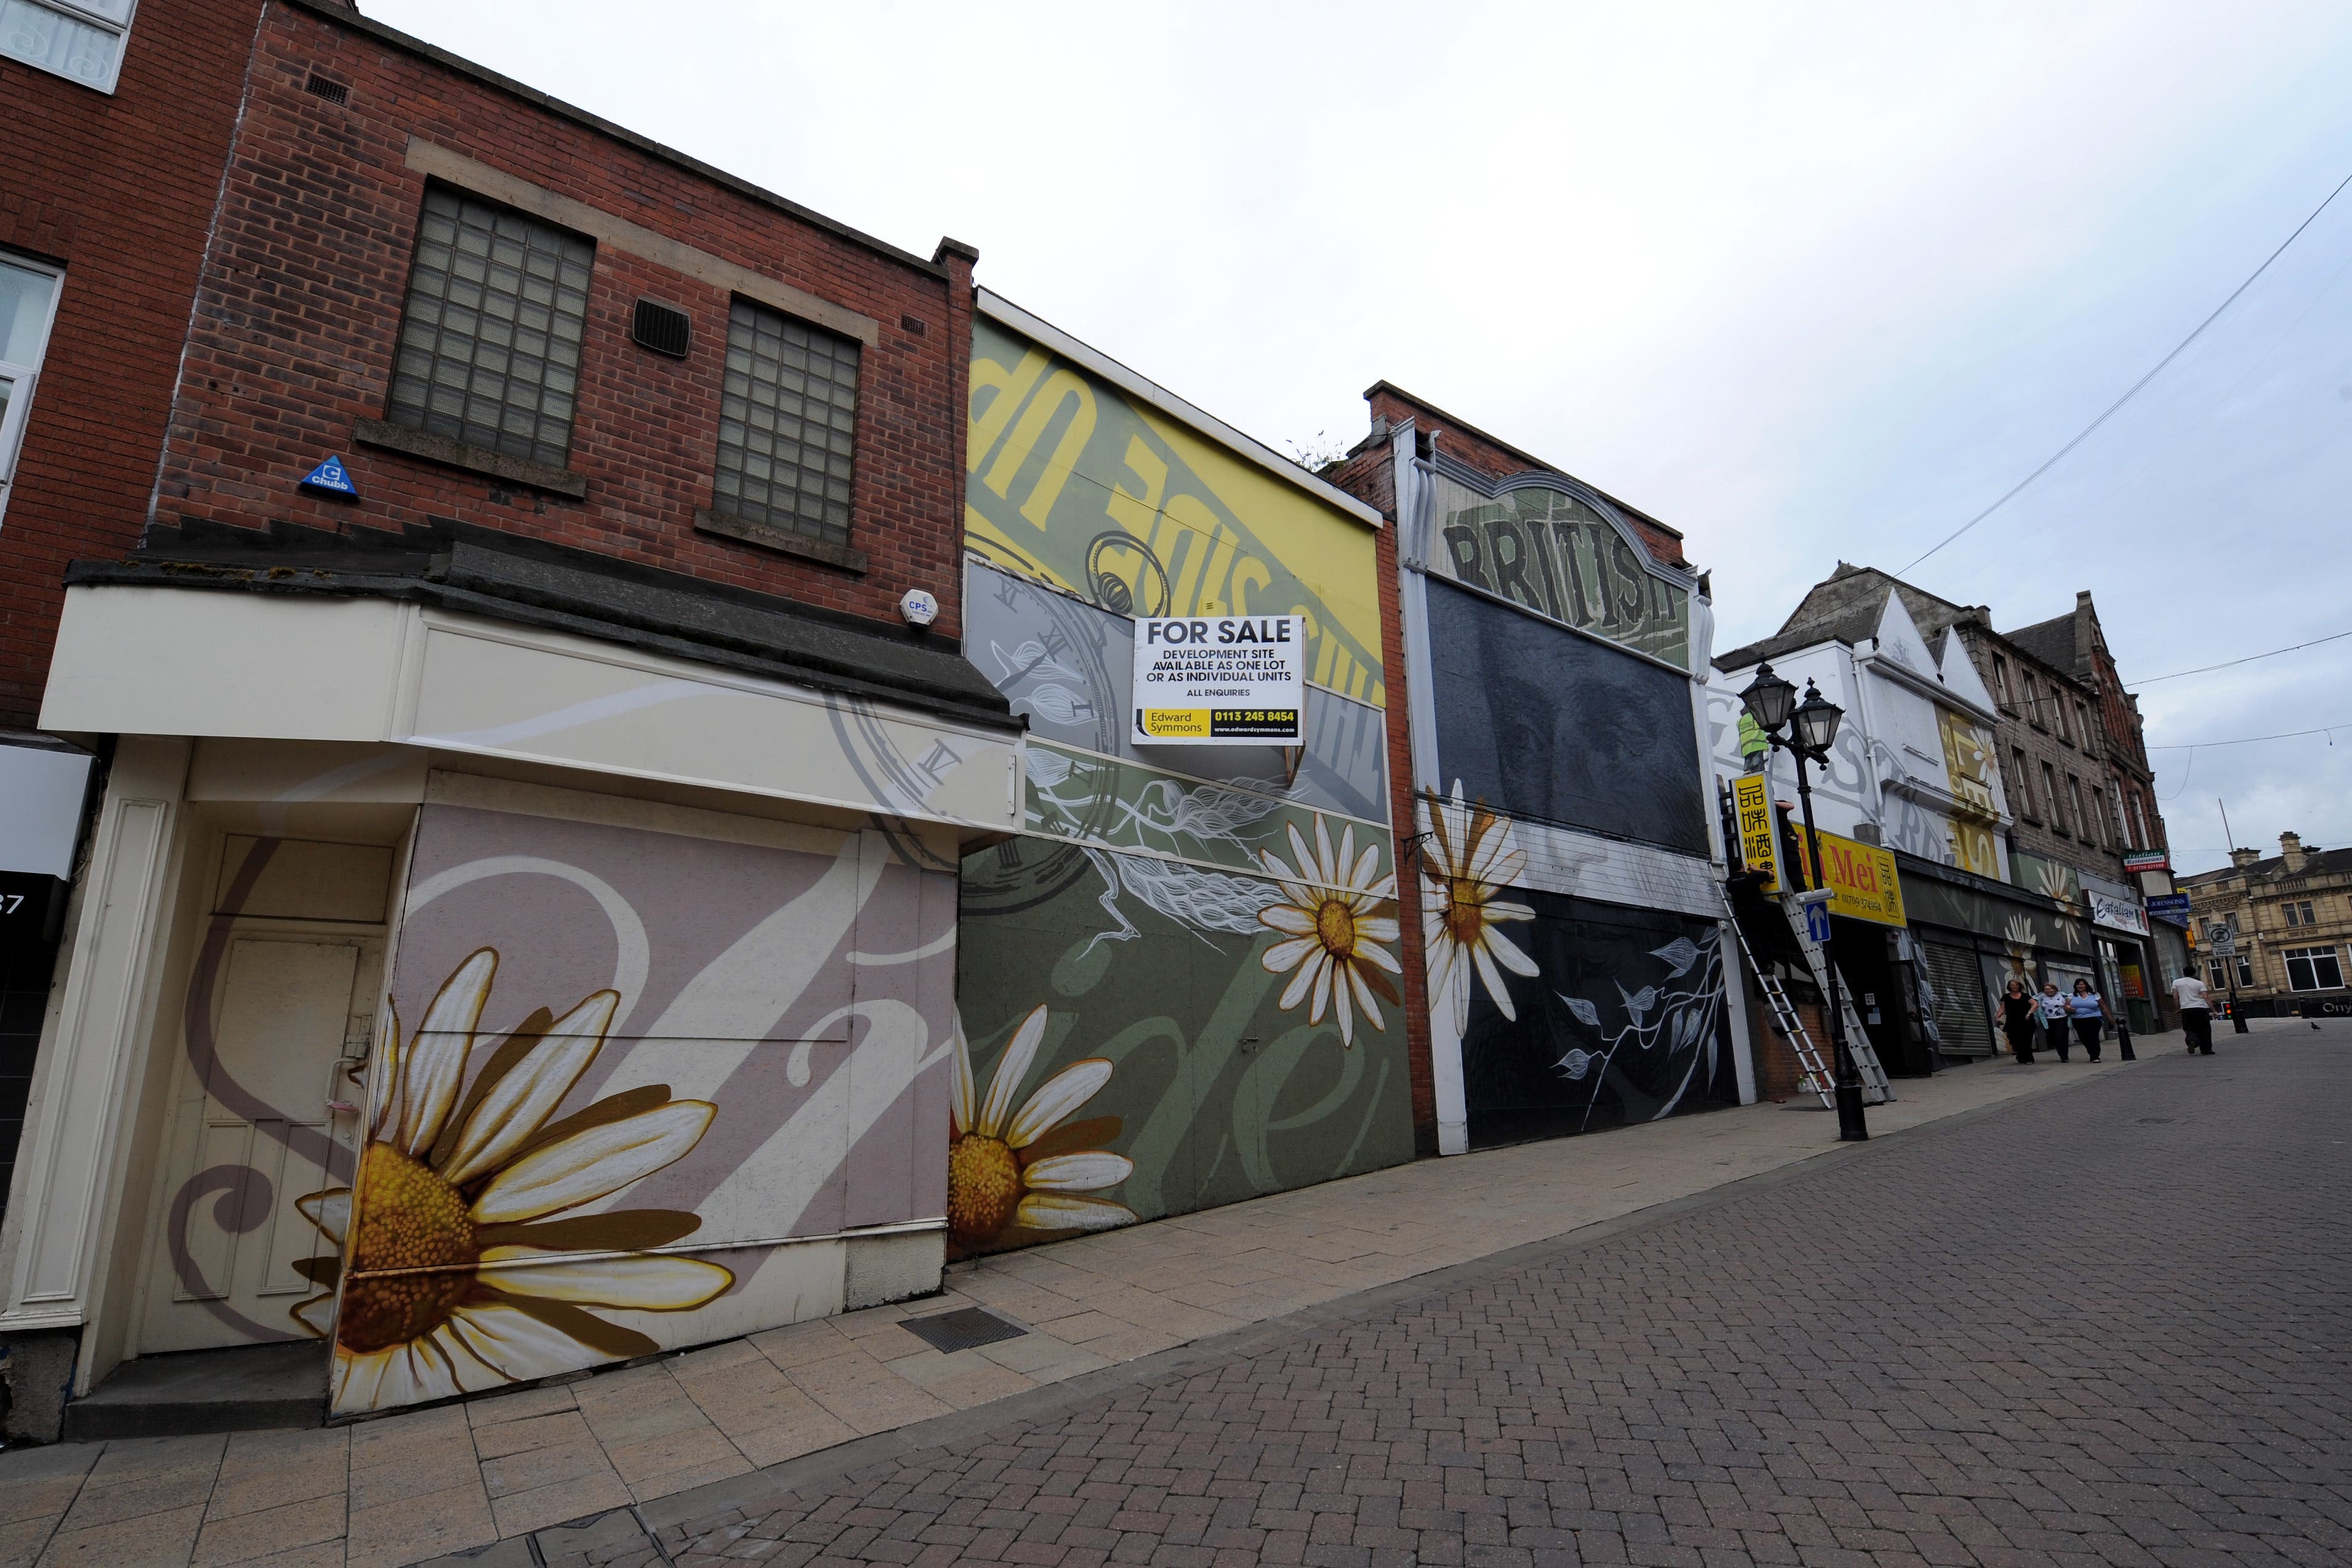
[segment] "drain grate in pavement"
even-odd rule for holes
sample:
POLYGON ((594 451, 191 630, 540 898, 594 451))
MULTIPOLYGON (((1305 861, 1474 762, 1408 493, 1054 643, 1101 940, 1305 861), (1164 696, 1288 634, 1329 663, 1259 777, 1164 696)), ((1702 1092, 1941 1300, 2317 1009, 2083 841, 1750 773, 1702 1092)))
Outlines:
POLYGON ((903 1320, 900 1325, 942 1353, 954 1353, 1022 1336, 1029 1331, 975 1306, 924 1318, 903 1320))

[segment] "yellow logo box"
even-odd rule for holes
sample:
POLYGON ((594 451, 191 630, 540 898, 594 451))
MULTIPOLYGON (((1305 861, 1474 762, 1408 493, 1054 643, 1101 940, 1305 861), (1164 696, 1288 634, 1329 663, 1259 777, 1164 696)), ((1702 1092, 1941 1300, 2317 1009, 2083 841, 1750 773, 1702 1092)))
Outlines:
POLYGON ((1157 738, 1208 738, 1211 734, 1211 710, 1206 708, 1183 709, 1146 708, 1141 711, 1141 728, 1143 733, 1157 738))

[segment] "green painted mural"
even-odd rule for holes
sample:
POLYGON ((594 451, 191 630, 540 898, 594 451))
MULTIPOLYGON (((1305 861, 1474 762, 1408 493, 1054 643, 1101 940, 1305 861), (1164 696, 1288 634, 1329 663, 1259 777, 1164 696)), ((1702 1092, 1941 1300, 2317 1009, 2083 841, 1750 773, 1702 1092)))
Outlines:
POLYGON ((1029 719, 1023 835, 966 858, 962 871, 957 984, 961 1027, 949 1164, 950 1249, 966 1256, 1196 1209, 1402 1162, 1413 1153, 1392 837, 1389 824, 1373 528, 1077 362, 1073 353, 982 316, 975 324, 967 519, 968 647, 974 661, 1029 719), (1303 612, 1315 643, 1303 750, 1133 746, 1125 736, 1134 614, 1194 612, 1303 612))

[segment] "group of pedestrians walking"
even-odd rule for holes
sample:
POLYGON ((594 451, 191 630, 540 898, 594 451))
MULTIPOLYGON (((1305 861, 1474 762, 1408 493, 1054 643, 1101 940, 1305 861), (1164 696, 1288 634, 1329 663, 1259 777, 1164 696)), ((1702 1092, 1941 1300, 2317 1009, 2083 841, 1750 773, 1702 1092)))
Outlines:
MULTIPOLYGON (((2090 1063, 2100 1060, 2103 1031, 2112 1017, 2103 998, 2088 979, 2076 978, 2072 995, 2062 994, 2055 981, 2044 981, 2038 996, 2029 991, 2023 979, 2010 979, 2000 1003, 2000 1026, 2018 1063, 2032 1064, 2037 1049, 2052 1050, 2062 1063, 2070 1061, 2070 1048, 2079 1043, 2090 1063)), ((2128 1034, 2118 1030, 2118 1044, 2123 1060, 2135 1059, 2128 1034)))

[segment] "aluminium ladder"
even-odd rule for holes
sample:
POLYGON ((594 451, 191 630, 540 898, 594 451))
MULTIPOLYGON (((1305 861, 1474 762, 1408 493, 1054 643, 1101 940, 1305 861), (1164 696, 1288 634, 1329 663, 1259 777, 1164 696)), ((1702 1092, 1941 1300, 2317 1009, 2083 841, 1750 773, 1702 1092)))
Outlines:
MULTIPOLYGON (((1728 888, 1722 888, 1725 909, 1750 973, 1755 976, 1772 1016, 1774 1030, 1788 1040, 1803 1071, 1801 1086, 1817 1094, 1825 1109, 1833 1108, 1834 1075, 1801 1019, 1781 981, 1756 958, 1730 901, 1728 888)), ((1843 986, 1838 988, 1849 1050, 1855 1061, 1868 1103, 1884 1103, 1895 1098, 1886 1075, 1843 986)), ((1827 992, 1827 977, 1820 946, 1811 939, 1801 904, 1790 895, 1780 900, 1818 986, 1827 992)))

